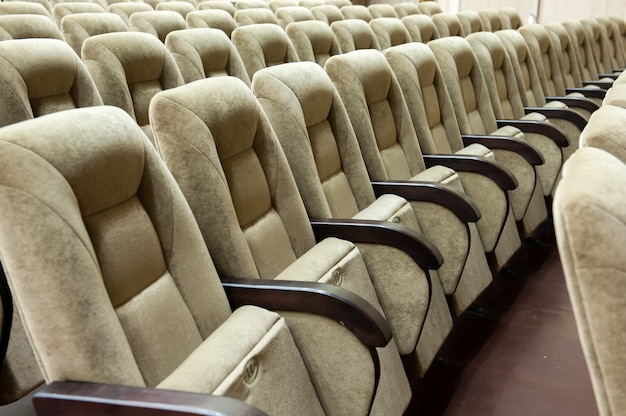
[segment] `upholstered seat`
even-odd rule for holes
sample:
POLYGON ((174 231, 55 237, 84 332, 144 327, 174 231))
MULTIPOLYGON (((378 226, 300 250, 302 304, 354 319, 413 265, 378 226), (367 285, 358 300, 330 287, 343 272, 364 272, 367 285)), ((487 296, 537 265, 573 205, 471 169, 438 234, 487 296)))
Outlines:
POLYGON ((234 17, 236 22, 239 26, 251 25, 260 24, 270 24, 279 25, 279 21, 275 14, 269 9, 259 8, 248 8, 244 9, 238 9, 235 13, 234 17))
POLYGON ((442 13, 443 11, 440 5, 437 3, 433 1, 428 1, 426 2, 422 2, 418 3, 418 7, 421 13, 430 16, 432 16, 436 14, 442 13))
POLYGON ((580 148, 565 164, 563 178, 556 192, 553 211, 556 237, 563 270, 579 334, 591 379, 600 415, 619 415, 626 406, 626 398, 623 393, 623 387, 626 382, 626 363, 623 352, 626 347, 626 336, 623 320, 626 261, 624 250, 626 243, 625 195, 623 189, 626 182, 626 169, 623 161, 604 151, 594 148, 580 148))
POLYGON ((298 6, 298 0, 269 0, 268 3, 271 9, 274 13, 280 8, 283 7, 294 6, 298 6))
POLYGON ((401 2, 393 5, 394 10, 395 10, 398 17, 402 18, 409 15, 413 15, 420 14, 419 8, 416 3, 410 2, 401 2))
POLYGON ((376 37, 372 29, 367 22, 360 19, 345 19, 347 20, 336 21, 331 24, 331 28, 336 37, 342 53, 346 53, 354 50, 363 49, 375 49, 380 50, 380 46, 376 37))
POLYGON ((11 14, 9 15, 0 15, 0 40, 22 39, 29 38, 47 38, 64 41, 63 35, 53 20, 48 17, 41 15, 17 14, 11 14))
POLYGON ((379 45, 383 50, 389 47, 405 43, 412 42, 411 36, 406 28, 400 19, 392 17, 382 17, 373 19, 369 22, 370 26, 375 34, 377 38, 379 45))
POLYGON ((164 2, 158 3, 154 10, 161 11, 173 11, 179 13, 184 19, 191 12, 196 10, 196 7, 191 3, 184 1, 166 1, 164 2))
POLYGON ((197 10, 214 10, 216 9, 225 11, 229 13, 233 18, 236 11, 237 10, 232 2, 227 0, 210 0, 206 1, 203 1, 197 4, 197 10))
POLYGON ((129 28, 119 15, 112 13, 82 13, 65 16, 62 20, 60 26, 66 41, 80 57, 82 45, 87 38, 96 35, 107 33, 128 31, 129 28))
POLYGON ((63 2, 56 4, 53 8, 53 15, 57 25, 60 25, 61 21, 65 16, 73 14, 84 13, 106 13, 106 10, 100 5, 96 3, 90 2, 63 2))
POLYGON ((166 36, 171 32, 177 30, 187 29, 188 27, 182 15, 177 12, 164 10, 160 11, 156 11, 141 12, 133 13, 129 18, 129 26, 132 31, 147 33, 158 38, 161 42, 165 42, 166 36))
POLYGON ((328 25, 323 22, 315 20, 315 21, 295 22, 288 24, 285 30, 291 41, 298 55, 299 61, 308 61, 315 62, 323 66, 328 58, 341 53, 336 37, 328 25))
POLYGON ((340 9, 345 19, 357 19, 362 20, 368 22, 373 18, 366 6, 360 5, 352 5, 348 6, 345 6, 340 9))
POLYGON ((207 9, 203 10, 198 10, 189 13, 186 18, 186 22, 189 28, 208 28, 221 29, 229 38, 233 30, 237 28, 237 24, 232 16, 226 11, 218 9, 207 9))
POLYGON ((307 21, 311 21, 315 19, 312 13, 308 8, 301 6, 288 6, 279 8, 275 13, 281 24, 284 27, 290 23, 294 22, 307 21))
POLYGON ((461 37, 465 36, 461 22, 457 16, 453 13, 438 13, 431 16, 432 19, 438 31, 440 37, 461 36, 461 37))
POLYGON ((120 16, 128 26, 129 20, 131 15, 137 12, 141 12, 154 11, 153 7, 148 3, 133 1, 129 1, 127 2, 122 2, 111 4, 108 9, 110 13, 114 13, 120 16))
POLYGON ((431 40, 440 38, 437 27, 429 16, 423 15, 410 15, 406 16, 401 19, 408 31, 413 41, 425 43, 429 42, 431 40))
POLYGON ((461 23, 463 30, 466 36, 470 34, 485 30, 483 24, 481 20, 481 16, 476 11, 472 10, 468 10, 460 12, 456 14, 458 18, 461 23))
POLYGON ((315 19, 323 22, 329 25, 336 21, 345 19, 337 6, 326 4, 327 5, 322 5, 311 8, 311 11, 315 19))
POLYGON ((38 3, 42 5, 50 14, 51 16, 52 11, 52 7, 49 0, 42 0, 26 1, 26 2, 22 0, 5 0, 5 3, 11 2, 28 3, 38 3))
POLYGON ((483 30, 492 32, 496 32, 503 29, 501 17, 498 10, 494 9, 483 9, 478 12, 482 23, 483 30))
POLYGON ((268 3, 264 0, 239 0, 235 2, 235 6, 237 10, 250 9, 267 9, 271 10, 271 9, 268 3))
MULTIPOLYGON (((626 107, 614 105, 611 99, 592 115, 587 126, 582 132, 580 140, 581 147, 595 147, 610 153, 626 164, 626 135, 624 132, 623 126, 626 121, 626 107)), ((621 104, 626 102, 625 88, 621 88, 622 97, 621 104)))
POLYGON ((503 7, 499 9, 499 10, 503 23, 503 30, 511 29, 516 30, 520 28, 523 23, 519 13, 516 8, 512 7, 503 7))
MULTIPOLYGON (((234 278, 240 277, 330 283, 358 294, 380 309, 366 266, 358 250, 352 243, 335 238, 325 239, 316 244, 306 213, 283 153, 268 120, 249 88, 238 79, 229 78, 198 81, 157 95, 153 101, 150 112, 158 148, 188 200, 221 277, 234 278)), ((310 352, 305 359, 326 413, 335 415, 368 414, 371 401, 376 393, 373 413, 400 415, 407 405, 410 393, 395 342, 377 350, 380 361, 380 380, 378 393, 374 388, 375 377, 368 350, 351 341, 340 325, 328 326, 328 320, 309 320, 298 314, 284 313, 301 349, 310 352)))
POLYGON ((380 18, 384 17, 389 18, 394 18, 398 19, 399 17, 393 6, 390 4, 372 4, 368 6, 368 9, 373 18, 380 18))
POLYGON ((52 14, 51 9, 48 2, 48 8, 44 7, 43 5, 33 1, 6 1, 0 3, 0 15, 25 14, 29 14, 42 15, 47 17, 52 20, 52 14))

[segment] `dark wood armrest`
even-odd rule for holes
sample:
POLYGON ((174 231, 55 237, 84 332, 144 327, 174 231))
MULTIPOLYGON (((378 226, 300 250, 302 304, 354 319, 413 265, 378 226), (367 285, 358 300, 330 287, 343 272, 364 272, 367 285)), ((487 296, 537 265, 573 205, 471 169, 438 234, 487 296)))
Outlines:
MULTIPOLYGON (((605 81, 598 79, 596 80, 584 80, 582 81, 583 85, 593 85, 597 86, 601 89, 603 90, 607 90, 612 87, 614 82, 612 81, 605 81)), ((611 77, 613 76, 607 78, 612 78, 614 79, 618 77, 611 77)))
MULTIPOLYGON (((578 93, 582 94, 586 98, 596 98, 603 99, 606 94, 606 89, 595 89, 572 87, 565 88, 566 94, 574 93, 578 93)), ((583 85, 594 85, 596 84, 588 82, 584 81, 583 85)))
MULTIPOLYGON (((598 79, 607 78, 613 79, 613 80, 617 79, 620 74, 623 70, 624 69, 614 69, 615 72, 607 74, 598 74, 598 79)), ((587 80, 582 81, 585 82, 589 80, 587 80)))
POLYGON ((3 361, 5 357, 8 346, 12 324, 13 310, 13 305, 12 298, 2 266, 0 264, 0 299, 3 312, 2 326, 0 333, 0 368, 2 368, 3 361))
POLYGON ((392 194, 400 196, 409 201, 420 201, 431 202, 444 207, 449 210, 463 222, 477 222, 480 218, 480 211, 473 201, 465 194, 459 192, 455 189, 448 185, 434 182, 414 181, 374 181, 372 184, 376 197, 380 196, 384 194, 392 194))
POLYGON ((108 416, 112 415, 121 416, 183 416, 196 415, 219 416, 267 416, 265 413, 243 402, 226 397, 206 394, 138 387, 93 383, 69 381, 65 382, 56 382, 46 386, 34 396, 33 402, 37 415, 72 416, 82 415, 97 416, 108 416))
POLYGON ((343 288, 324 283, 280 280, 275 280, 244 278, 222 278, 222 284, 233 309, 245 305, 254 305, 271 310, 305 312, 327 317, 346 326, 364 345, 374 347, 385 347, 392 338, 391 329, 383 315, 368 302, 359 296, 343 288))
POLYGON ((586 127, 587 121, 583 116, 576 112, 568 108, 561 108, 539 107, 525 107, 524 109, 526 114, 530 113, 535 112, 542 114, 549 118, 566 120, 572 123, 581 131, 586 127))
MULTIPOLYGON (((596 111, 599 107, 597 104, 586 98, 564 97, 545 97, 547 101, 560 101, 570 107, 576 107, 584 109, 590 112, 596 111)), ((603 95, 596 98, 602 98, 605 96, 603 95)), ((569 92, 575 92, 574 90, 569 92)), ((601 89, 597 91, 602 91, 601 89)))
POLYGON ((496 120, 497 124, 499 128, 506 126, 512 126, 517 128, 523 132, 534 133, 543 135, 552 140, 558 147, 566 147, 570 145, 569 140, 563 132, 555 126, 533 120, 496 120))
POLYGON ((463 143, 467 146, 473 143, 479 143, 490 149, 496 149, 507 150, 518 153, 522 157, 531 165, 540 165, 544 163, 544 159, 540 152, 530 144, 516 138, 507 136, 487 135, 462 135, 463 143))
POLYGON ((480 174, 488 177, 498 185, 503 190, 512 190, 518 187, 518 183, 517 179, 514 175, 507 167, 498 162, 482 156, 437 154, 423 154, 423 159, 426 166, 431 167, 436 165, 440 165, 448 167, 458 172, 471 172, 480 174))
POLYGON ((361 220, 355 219, 311 219, 311 223, 315 236, 319 240, 329 237, 336 237, 356 243, 366 243, 387 245, 401 250, 412 258, 419 267, 424 270, 431 270, 438 269, 443 263, 443 257, 440 251, 431 241, 421 234, 406 226, 388 221, 361 220))

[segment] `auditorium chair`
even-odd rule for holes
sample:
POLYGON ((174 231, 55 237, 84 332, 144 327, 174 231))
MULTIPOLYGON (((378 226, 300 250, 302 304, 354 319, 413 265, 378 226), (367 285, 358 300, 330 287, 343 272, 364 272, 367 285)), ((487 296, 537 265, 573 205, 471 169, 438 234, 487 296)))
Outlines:
POLYGON ((226 11, 218 9, 206 9, 190 12, 186 18, 186 22, 189 28, 213 28, 222 30, 229 38, 233 30, 237 28, 237 24, 232 16, 226 11))
MULTIPOLYGON (((51 16, 52 11, 52 7, 49 0, 29 0, 28 3, 32 3, 32 2, 41 4, 50 14, 51 16)), ((4 0, 5 4, 7 2, 22 2, 25 0, 4 0)))
POLYGON ((269 9, 259 8, 249 8, 247 9, 238 9, 235 13, 234 19, 239 26, 251 25, 260 24, 270 24, 279 25, 279 21, 275 14, 269 9))
POLYGON ((587 126, 581 135, 581 147, 593 147, 598 148, 610 153, 626 164, 626 137, 623 126, 626 124, 626 107, 623 106, 626 101, 626 96, 624 88, 621 88, 621 100, 618 102, 614 102, 609 98, 605 104, 597 111, 592 115, 587 126))
MULTIPOLYGON (((214 79, 201 80, 157 95, 153 101, 150 112, 159 150, 163 159, 178 182, 198 223, 219 275, 232 281, 262 279, 269 282, 273 280, 331 284, 360 296, 380 311, 381 307, 362 256, 354 244, 339 238, 322 238, 316 243, 313 232, 284 155, 266 116, 249 88, 238 79, 229 77, 220 80, 214 79)), ((368 414, 374 398, 372 414, 400 415, 405 409, 411 394, 395 341, 369 351, 340 325, 329 325, 329 319, 305 319, 297 313, 281 312, 286 319, 302 351, 310 351, 305 360, 327 415, 368 414), (372 358, 380 360, 380 367, 372 363, 372 358)))
POLYGON ((593 49, 593 55, 599 74, 609 75, 620 68, 615 68, 610 52, 609 40, 604 26, 600 24, 596 18, 590 17, 580 20, 585 30, 585 33, 593 49))
POLYGON ((250 85, 250 80, 239 54, 230 40, 223 31, 218 29, 201 28, 176 31, 169 34, 166 39, 165 45, 176 62, 185 83, 216 76, 233 76, 242 80, 246 85, 250 85))
POLYGON ((606 36, 606 43, 608 50, 608 55, 611 61, 612 66, 610 68, 610 72, 623 72, 626 61, 621 31, 615 20, 607 16, 597 16, 596 19, 599 24, 604 27, 603 36, 606 36))
POLYGON ((600 79, 593 54, 593 47, 585 33, 585 29, 579 20, 569 20, 562 23, 568 34, 572 45, 572 49, 575 55, 573 59, 577 62, 582 81, 586 82, 591 81, 605 89, 609 89, 614 80, 608 78, 600 79))
POLYGON ((398 80, 404 95, 426 166, 441 165, 454 169, 460 177, 465 191, 479 208, 482 217, 476 223, 484 249, 494 269, 499 270, 511 257, 521 244, 509 200, 508 191, 517 187, 517 180, 508 168, 498 161, 490 149, 478 143, 464 144, 448 91, 433 52, 427 45, 413 43, 388 49, 384 53, 398 80))
POLYGON ((313 21, 307 21, 290 23, 285 30, 292 43, 300 61, 306 61, 315 62, 323 67, 328 58, 341 53, 337 39, 328 25, 320 21, 315 20, 313 21))
POLYGON ((63 35, 58 27, 52 19, 43 15, 15 14, 0 15, 0 40, 20 39, 31 38, 47 38, 64 41, 63 35))
POLYGON ((191 3, 184 1, 165 1, 156 5, 155 10, 158 11, 173 11, 178 13, 184 18, 191 12, 196 10, 196 7, 191 3))
POLYGON ((167 35, 172 31, 186 29, 188 28, 184 18, 179 13, 172 11, 158 11, 153 11, 141 12, 133 13, 129 18, 129 26, 132 31, 147 33, 157 38, 162 42, 164 42, 167 35))
POLYGON ((623 17, 619 16, 609 16, 609 17, 617 26, 617 32, 621 39, 623 53, 626 59, 626 22, 623 17))
POLYGON ((203 1, 197 4, 197 10, 212 10, 216 9, 225 11, 229 13, 233 18, 236 11, 234 4, 230 1, 226 0, 209 0, 207 1, 203 1))
POLYGON ((607 92, 604 100, 603 101, 603 106, 608 105, 612 106, 616 106, 626 108, 626 85, 621 82, 617 82, 621 80, 618 78, 615 83, 607 92))
POLYGON ((294 22, 307 21, 311 21, 315 20, 315 19, 312 13, 308 8, 301 6, 288 6, 286 7, 282 7, 275 11, 275 14, 282 26, 284 27, 288 24, 294 22))
POLYGON ((375 34, 372 29, 366 21, 358 19, 347 19, 333 22, 330 26, 337 40, 342 53, 346 53, 354 50, 363 49, 381 49, 375 34))
POLYGON ((516 8, 512 7, 503 7, 498 10, 502 19, 502 30, 511 29, 516 30, 520 28, 523 24, 522 20, 516 8))
MULTIPOLYGON (((333 5, 341 9, 342 7, 352 5, 352 4, 351 0, 325 0, 325 4, 329 5, 333 5)), ((313 7, 318 7, 316 6, 315 6, 313 7)))
POLYGON ((57 4, 66 3, 72 3, 81 2, 94 3, 99 5, 105 9, 109 6, 106 0, 49 0, 51 6, 53 10, 57 4))
MULTIPOLYGON (((496 32, 503 29, 501 17, 498 10, 494 9, 485 9, 478 11, 478 13, 481 20, 483 31, 496 32)), ((467 36, 470 33, 466 33, 467 36)))
POLYGON ((369 4, 368 9, 373 18, 382 18, 380 17, 394 18, 398 19, 399 17, 395 9, 391 4, 382 3, 380 4, 369 4))
POLYGON ((623 330, 623 297, 626 260, 624 253, 626 238, 625 196, 623 189, 626 179, 626 169, 623 161, 602 150, 594 148, 580 148, 565 164, 563 178, 556 193, 553 210, 556 239, 576 323, 600 415, 616 415, 621 413, 626 406, 626 398, 623 393, 623 387, 626 382, 626 362, 623 352, 626 347, 626 334, 623 330))
POLYGON ((316 6, 310 9, 315 19, 323 22, 329 25, 336 21, 344 19, 342 14, 338 7, 330 4, 326 4, 324 5, 316 6))
POLYGON ((264 0, 238 0, 235 2, 235 6, 237 10, 250 9, 257 9, 255 8, 266 9, 271 10, 269 4, 264 0))
POLYGON ((115 3, 109 6, 108 10, 110 13, 114 13, 120 16, 128 26, 130 16, 137 12, 141 12, 154 11, 153 7, 147 3, 135 1, 127 1, 123 2, 115 3))
POLYGON ((351 5, 345 6, 340 8, 342 14, 345 19, 358 19, 363 21, 368 22, 373 18, 366 6, 360 5, 351 5))
POLYGON ((59 27, 62 18, 68 15, 82 13, 106 13, 106 10, 100 5, 96 3, 90 2, 60 2, 53 6, 53 16, 56 22, 59 27))
POLYGON ((293 6, 298 6, 298 1, 296 0, 268 0, 268 3, 271 9, 275 14, 277 10, 277 9, 282 7, 293 6))
POLYGON ((472 10, 467 10, 456 13, 456 17, 457 16, 462 26, 464 32, 466 36, 472 33, 479 32, 485 30, 483 24, 481 20, 481 16, 476 11, 472 10))
POLYGON ((459 19, 454 13, 449 13, 438 13, 431 16, 431 18, 437 28, 440 37, 460 36, 462 37, 466 35, 463 31, 463 28, 459 19))
POLYGON ((122 32, 129 31, 128 27, 121 17, 113 13, 79 13, 65 16, 61 21, 61 30, 66 41, 80 57, 82 45, 87 38, 95 35, 114 32, 122 32))
POLYGON ((402 18, 406 16, 411 15, 420 14, 419 8, 416 3, 410 2, 402 2, 392 5, 395 11, 399 18, 402 18))
POLYGON ((441 7, 437 2, 431 1, 424 1, 426 2, 421 2, 417 4, 419 9, 421 13, 430 16, 432 16, 436 14, 442 13, 443 11, 441 7))
POLYGON ((369 24, 377 39, 379 45, 382 50, 390 47, 413 41, 408 31, 400 19, 391 17, 373 18, 369 23, 369 24))
POLYGON ((325 0, 299 0, 298 3, 299 6, 302 6, 307 8, 310 9, 314 7, 327 4, 325 0))
POLYGON ((401 19, 408 31, 413 41, 427 43, 432 40, 437 39, 440 37, 436 26, 430 17, 422 14, 412 15, 406 16, 401 19))
POLYGON ((26 14, 31 15, 42 15, 47 17, 51 20, 53 20, 51 8, 47 8, 43 6, 43 5, 33 1, 4 1, 0 3, 0 15, 26 14))

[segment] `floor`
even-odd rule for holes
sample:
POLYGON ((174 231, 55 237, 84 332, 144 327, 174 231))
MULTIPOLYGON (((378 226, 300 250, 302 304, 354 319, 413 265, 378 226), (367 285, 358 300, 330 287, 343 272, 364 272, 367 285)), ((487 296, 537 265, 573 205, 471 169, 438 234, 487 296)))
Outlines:
POLYGON ((405 415, 486 416, 548 415, 593 416, 598 414, 590 381, 580 344, 557 250, 552 223, 548 220, 535 232, 533 241, 524 241, 523 246, 509 263, 510 273, 499 273, 490 287, 484 292, 476 303, 477 307, 457 318, 454 329, 441 350, 441 358, 429 370, 423 379, 414 383, 414 398, 405 415))

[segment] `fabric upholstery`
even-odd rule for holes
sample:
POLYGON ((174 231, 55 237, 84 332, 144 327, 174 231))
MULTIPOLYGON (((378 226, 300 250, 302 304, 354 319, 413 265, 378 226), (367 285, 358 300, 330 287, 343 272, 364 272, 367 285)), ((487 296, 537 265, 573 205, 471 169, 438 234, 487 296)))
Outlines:
POLYGON ((56 4, 53 8, 53 15, 58 25, 60 25, 61 19, 67 15, 79 13, 106 13, 106 10, 100 5, 96 3, 88 2, 63 2, 56 4))
POLYGON ((623 352, 626 341, 622 317, 624 306, 623 291, 626 272, 626 261, 623 254, 626 237, 623 187, 626 182, 626 172, 623 162, 608 153, 596 148, 581 148, 566 162, 563 177, 555 196, 553 213, 556 237, 567 286, 573 308, 579 335, 590 374, 600 415, 618 415, 626 405, 623 393, 626 382, 624 357, 623 352))
POLYGON ((585 30, 582 24, 579 20, 570 20, 562 23, 570 37, 571 42, 573 43, 575 54, 576 52, 575 58, 578 64, 582 80, 589 80, 598 79, 598 73, 595 61, 593 57, 593 48, 586 35, 585 30))
POLYGON ((346 53, 354 50, 363 49, 375 49, 380 50, 380 46, 376 37, 372 29, 367 22, 359 19, 345 19, 347 20, 336 21, 331 24, 331 28, 335 35, 342 53, 346 53))
POLYGON ((154 11, 153 7, 147 3, 132 1, 127 2, 123 2, 111 4, 109 7, 109 12, 114 13, 120 16, 128 26, 130 17, 134 13, 139 12, 154 11))
POLYGON ((167 36, 165 45, 173 57, 180 71, 185 83, 214 76, 234 76, 239 78, 249 86, 250 80, 242 61, 233 44, 223 31, 216 29, 189 29, 172 32, 167 36))
MULTIPOLYGON (((49 0, 36 0, 33 2, 43 5, 46 10, 50 13, 51 13, 52 9, 52 7, 49 0)), ((16 2, 14 1, 22 2, 22 0, 5 0, 5 2, 16 2)), ((27 2, 25 3, 29 3, 31 2, 27 2)))
POLYGON ((374 19, 383 17, 394 18, 399 18, 399 17, 394 8, 391 4, 372 4, 367 7, 370 13, 374 19))
POLYGON ((47 17, 52 20, 52 15, 50 7, 48 1, 48 8, 36 2, 30 1, 5 1, 0 4, 0 15, 25 14, 31 14, 42 15, 47 17))
POLYGON ((237 27, 237 24, 232 16, 227 11, 219 9, 207 9, 205 10, 198 10, 189 13, 186 18, 186 22, 189 28, 209 28, 220 29, 229 37, 234 29, 237 27))
POLYGON ((186 18, 187 14, 191 12, 196 10, 195 6, 191 3, 184 1, 168 1, 159 3, 154 10, 161 11, 173 11, 180 14, 184 18, 186 18))
POLYGON ((166 35, 173 31, 185 29, 188 28, 184 18, 179 13, 172 11, 158 11, 139 12, 133 13, 129 18, 129 26, 131 30, 150 34, 158 38, 161 42, 165 42, 166 35))
POLYGON ((214 10, 216 9, 225 11, 229 13, 233 18, 236 11, 236 9, 233 3, 227 0, 211 0, 207 1, 203 1, 197 4, 197 10, 214 10))
POLYGON ((589 122, 581 135, 581 147, 595 147, 603 150, 613 155, 626 164, 626 137, 624 133, 623 127, 626 122, 626 108, 612 105, 609 102, 595 112, 591 117, 589 122))
POLYGON ((496 32, 503 29, 502 26, 502 21, 498 10, 494 9, 483 9, 478 12, 482 23, 483 30, 492 32, 496 32))
POLYGON ((604 27, 594 18, 591 17, 580 20, 585 30, 585 33, 593 49, 593 56, 599 73, 603 74, 607 74, 612 72, 613 65, 611 59, 607 35, 604 27))
POLYGON ((308 8, 301 6, 289 6, 279 8, 275 13, 277 17, 282 23, 285 26, 290 23, 303 21, 314 20, 314 16, 308 8))
POLYGON ((260 8, 251 8, 249 9, 238 9, 236 12, 234 17, 236 22, 239 26, 261 24, 272 24, 279 25, 278 19, 272 11, 268 9, 260 8))
POLYGON ((429 16, 423 15, 409 15, 401 19, 403 23, 406 27, 413 41, 425 43, 429 42, 429 41, 440 37, 437 27, 429 16))
POLYGON ((20 39, 31 38, 46 38, 57 39, 63 41, 63 35, 53 20, 43 15, 12 14, 10 15, 0 15, 0 40, 20 39))
POLYGON ((466 35, 477 32, 485 30, 481 17, 476 11, 472 10, 468 10, 462 11, 456 14, 458 18, 462 25, 463 31, 466 35))
MULTIPOLYGON (((160 94, 154 99, 151 112, 158 148, 186 195, 208 247, 214 255, 217 269, 221 276, 290 280, 331 283, 333 274, 343 273, 343 278, 337 284, 360 295, 381 310, 362 258, 352 243, 336 239, 328 239, 316 244, 306 213, 283 153, 265 114, 247 86, 237 79, 230 77, 222 80, 210 79, 195 82, 160 94)), ((340 324, 329 325, 326 319, 305 319, 299 314, 287 314, 291 327, 306 326, 296 331, 296 341, 302 351, 320 397, 328 414, 366 413, 373 393, 371 360, 367 358, 369 354, 355 339, 334 336, 336 331, 345 332, 340 324), (344 377, 349 377, 351 382, 345 384, 344 377)), ((400 362, 395 343, 379 350, 383 377, 389 383, 381 400, 397 400, 400 410, 390 412, 398 415, 406 408, 408 383, 402 371, 395 373, 400 362)))
POLYGON ((465 36, 462 25, 459 19, 455 14, 451 13, 437 13, 431 17, 438 31, 440 37, 459 36, 465 36))
POLYGON ((410 15, 420 14, 419 8, 418 8, 416 3, 410 2, 401 2, 393 5, 394 10, 395 10, 398 17, 401 18, 410 15))
POLYGON ((332 56, 341 53, 336 37, 330 28, 326 23, 315 20, 311 21, 296 22, 288 24, 285 30, 292 43, 300 61, 308 61, 315 62, 323 66, 327 59, 332 56))
POLYGON ((255 8, 264 9, 270 9, 270 8, 267 2, 263 0, 240 0, 235 3, 235 6, 237 10, 249 9, 257 9, 255 8))
POLYGON ((366 6, 360 5, 352 5, 348 6, 341 7, 341 12, 345 19, 355 19, 362 20, 368 22, 373 18, 366 6))
POLYGON ((523 23, 519 13, 516 8, 512 7, 503 7, 498 10, 503 18, 503 30, 511 29, 516 30, 520 28, 523 23))
POLYGON ((373 19, 369 22, 370 26, 375 34, 377 38, 379 45, 383 50, 389 47, 405 43, 411 42, 412 39, 408 31, 400 19, 392 17, 382 17, 373 19))
POLYGON ((91 36, 107 33, 129 31, 128 27, 121 17, 113 13, 82 13, 65 16, 62 20, 60 26, 66 41, 80 57, 82 45, 85 39, 91 36))
POLYGON ((277 9, 282 8, 280 7, 294 6, 298 6, 298 0, 269 0, 268 3, 273 12, 276 13, 277 9))
POLYGON ((442 13, 443 11, 441 7, 438 3, 429 1, 425 2, 421 2, 417 5, 421 13, 430 16, 432 16, 436 14, 442 13))
POLYGON ((316 20, 320 20, 328 25, 332 24, 335 21, 344 19, 339 8, 333 5, 328 4, 322 5, 311 8, 311 12, 316 20))

